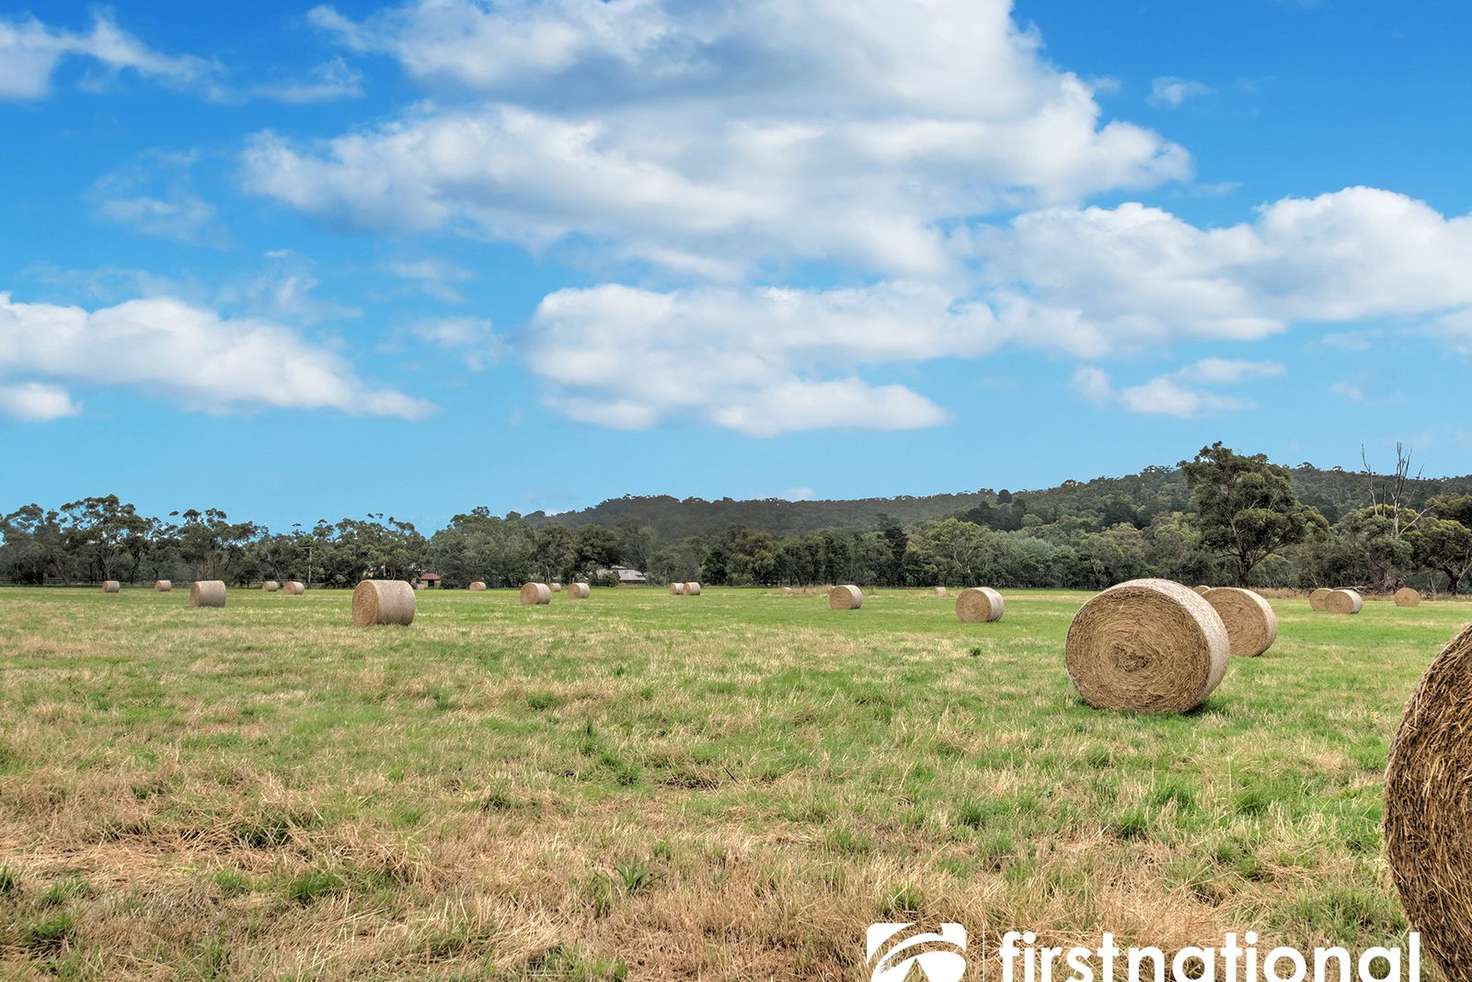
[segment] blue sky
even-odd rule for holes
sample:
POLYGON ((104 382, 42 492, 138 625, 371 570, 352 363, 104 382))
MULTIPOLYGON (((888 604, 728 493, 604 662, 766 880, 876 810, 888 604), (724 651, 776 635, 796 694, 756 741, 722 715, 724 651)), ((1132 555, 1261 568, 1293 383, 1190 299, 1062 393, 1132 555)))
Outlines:
POLYGON ((1384 463, 1395 440, 1411 443, 1430 474, 1472 472, 1472 434, 1451 408, 1472 344, 1472 194, 1466 175, 1468 70, 1456 44, 1472 24, 1464 4, 1252 0, 1231 4, 812 0, 731 4, 660 0, 419 0, 396 4, 0 3, 0 509, 114 490, 153 512, 209 504, 277 526, 384 510, 431 527, 468 508, 565 510, 617 495, 848 497, 1051 484, 1172 462, 1217 439, 1291 463, 1357 466, 1362 442, 1384 463))

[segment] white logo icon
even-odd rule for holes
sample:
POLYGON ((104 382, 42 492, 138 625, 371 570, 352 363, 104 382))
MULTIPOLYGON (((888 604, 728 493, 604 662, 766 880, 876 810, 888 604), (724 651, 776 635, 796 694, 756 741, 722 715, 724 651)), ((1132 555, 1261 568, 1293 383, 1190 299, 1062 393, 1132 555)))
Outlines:
POLYGON ((966 965, 964 954, 967 944, 967 932, 962 924, 946 922, 941 924, 939 933, 916 933, 906 936, 902 933, 915 925, 911 923, 875 923, 867 928, 867 948, 866 961, 872 972, 871 982, 906 982, 917 967, 921 977, 928 982, 959 982, 965 973, 966 965))

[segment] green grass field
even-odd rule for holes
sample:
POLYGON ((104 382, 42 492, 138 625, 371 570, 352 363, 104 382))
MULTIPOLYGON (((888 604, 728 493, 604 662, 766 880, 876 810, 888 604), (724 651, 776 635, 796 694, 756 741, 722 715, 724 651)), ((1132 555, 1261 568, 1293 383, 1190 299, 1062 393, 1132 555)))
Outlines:
POLYGON ((1408 610, 1373 601, 1356 618, 1311 612, 1304 600, 1278 600, 1280 641, 1261 659, 1239 659, 1202 711, 1163 718, 1098 713, 1078 702, 1064 672, 1062 640, 1085 593, 1009 592, 1001 623, 960 625, 950 601, 917 591, 872 591, 859 612, 830 612, 823 597, 713 588, 692 599, 626 588, 524 609, 511 592, 421 593, 412 628, 354 629, 345 591, 295 597, 232 589, 227 609, 195 610, 176 592, 0 589, 0 976, 90 978, 863 978, 863 930, 873 920, 958 920, 989 946, 1003 929, 1032 928, 1053 944, 1115 931, 1122 941, 1177 947, 1253 927, 1270 943, 1399 944, 1406 927, 1380 852, 1381 777, 1390 736, 1419 673, 1472 613, 1472 605, 1433 602, 1408 610))

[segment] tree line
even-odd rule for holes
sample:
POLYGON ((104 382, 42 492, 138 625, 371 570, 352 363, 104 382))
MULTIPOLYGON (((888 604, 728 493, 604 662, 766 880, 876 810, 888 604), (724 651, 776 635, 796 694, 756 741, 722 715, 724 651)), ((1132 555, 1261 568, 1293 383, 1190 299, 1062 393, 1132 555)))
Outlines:
POLYGON ((1239 454, 1218 442, 1173 468, 1029 493, 986 490, 947 498, 960 509, 941 517, 906 520, 878 511, 867 527, 786 532, 737 524, 692 534, 671 535, 660 522, 565 523, 541 514, 496 516, 484 507, 457 515, 427 538, 411 523, 381 513, 277 531, 206 508, 147 518, 115 495, 85 498, 50 509, 30 503, 0 518, 0 580, 26 584, 211 579, 243 585, 266 579, 298 579, 312 586, 347 587, 365 577, 410 578, 432 569, 453 589, 481 579, 496 588, 530 581, 593 579, 616 564, 640 569, 656 582, 695 580, 716 585, 806 585, 842 582, 896 586, 989 584, 1001 587, 1099 588, 1140 576, 1270 587, 1356 586, 1377 592, 1408 583, 1430 590, 1457 593, 1472 568, 1472 487, 1463 479, 1428 481, 1410 475, 1410 454, 1399 449, 1393 474, 1329 472, 1277 466, 1262 455, 1239 454), (1302 484, 1314 486, 1316 502, 1299 492, 1302 484))

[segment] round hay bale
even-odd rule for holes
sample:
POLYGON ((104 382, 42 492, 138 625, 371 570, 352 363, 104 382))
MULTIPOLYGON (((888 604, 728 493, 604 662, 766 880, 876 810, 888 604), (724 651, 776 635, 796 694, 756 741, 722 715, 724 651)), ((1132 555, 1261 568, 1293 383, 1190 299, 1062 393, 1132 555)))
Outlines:
POLYGON ((387 625, 410 625, 414 619, 416 607, 414 589, 410 583, 400 580, 362 580, 355 588, 352 599, 352 618, 354 623, 360 626, 387 625))
POLYGON ((1210 586, 1204 584, 1193 587, 1195 592, 1202 596, 1206 596, 1208 592, 1214 588, 1210 586))
POLYGON ((561 592, 563 589, 563 583, 554 581, 551 585, 551 589, 555 592, 561 592))
POLYGON ((190 602, 192 607, 225 607, 227 594, 225 582, 218 580, 196 581, 190 587, 190 602))
POLYGON ((1472 731, 1466 723, 1472 716, 1472 626, 1457 634, 1430 664, 1412 696, 1391 745, 1386 774, 1386 796, 1383 827, 1388 865, 1413 929, 1420 931, 1423 942, 1451 982, 1472 980, 1472 800, 1466 775, 1472 772, 1472 731))
POLYGON ((686 582, 684 585, 684 591, 685 595, 693 596, 697 596, 701 594, 701 585, 697 582, 686 582))
POLYGON ((304 595, 306 589, 305 584, 300 581, 289 581, 283 584, 283 593, 289 596, 299 596, 304 595))
POLYGON ((830 608, 836 610, 851 610, 860 608, 864 599, 862 591, 856 585, 842 585, 833 587, 828 593, 830 608))
POLYGON ((105 580, 102 584, 102 589, 104 593, 113 594, 120 592, 120 582, 115 580, 105 580))
POLYGON ((154 587, 157 592, 170 592, 172 589, 172 584, 171 580, 161 579, 155 581, 154 587))
POLYGON ((947 588, 944 586, 936 586, 934 589, 934 593, 936 597, 943 598, 947 596, 947 588))
POLYGON ((963 589, 957 596, 956 607, 957 616, 963 623, 981 623, 999 620, 1003 615, 1005 603, 999 592, 989 587, 963 589))
POLYGON ((782 596, 792 596, 794 593, 793 587, 782 587, 782 596))
POLYGON ((1221 618, 1227 630, 1231 655, 1245 657, 1257 657, 1267 650, 1276 641, 1278 625, 1275 611, 1262 596, 1251 590, 1232 587, 1211 588, 1204 596, 1221 618))
POLYGON ((669 586, 669 592, 673 595, 683 595, 685 591, 685 583, 671 583, 669 586))
POLYGON ((590 596, 590 584, 586 582, 575 582, 567 586, 567 591, 571 599, 588 599, 590 596))
POLYGON ((1404 607, 1413 607, 1418 606, 1423 599, 1421 593, 1413 588, 1407 587, 1402 587, 1394 593, 1394 601, 1397 606, 1404 607))
POLYGON ((262 582, 262 590, 265 592, 276 592, 280 590, 281 586, 280 581, 270 580, 262 582))
POLYGON ((1358 614, 1363 606, 1363 598, 1357 591, 1346 589, 1332 590, 1324 601, 1326 611, 1341 614, 1358 614))
POLYGON ((1309 602, 1312 610, 1325 610, 1327 598, 1333 591, 1328 588, 1318 588, 1311 591, 1309 595, 1309 602))
POLYGON ((519 596, 521 605, 545 605, 550 603, 551 590, 546 583, 528 582, 520 588, 519 596))
POLYGON ((474 581, 469 584, 468 590, 477 592, 484 591, 488 588, 484 581, 474 581))
POLYGON ((1081 697, 1094 708, 1154 712, 1183 712, 1197 707, 1218 687, 1227 670, 1231 650, 1227 630, 1217 612, 1204 598, 1180 584, 1160 579, 1140 579, 1119 584, 1095 596, 1078 611, 1068 631, 1065 648, 1067 671, 1081 697))

